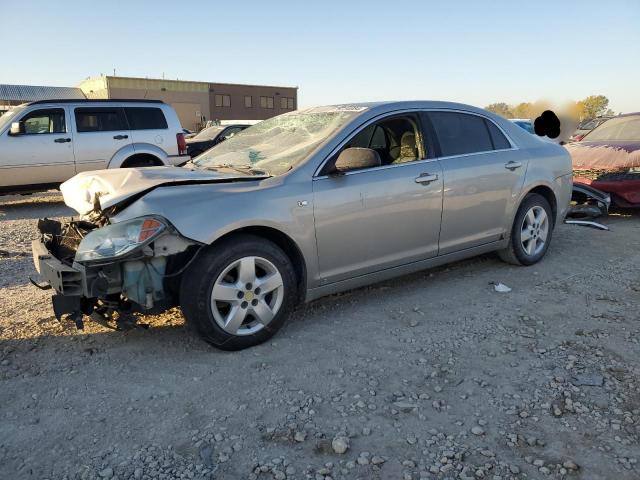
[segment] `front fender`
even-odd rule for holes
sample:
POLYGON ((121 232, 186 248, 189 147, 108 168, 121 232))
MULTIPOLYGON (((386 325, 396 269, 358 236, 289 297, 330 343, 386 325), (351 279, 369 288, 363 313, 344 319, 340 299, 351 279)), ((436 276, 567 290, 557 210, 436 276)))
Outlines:
POLYGON ((112 218, 112 221, 121 221, 132 218, 153 214, 165 217, 184 237, 206 244, 211 244, 220 238, 235 231, 250 227, 264 227, 278 231, 290 238, 297 246, 304 258, 307 270, 307 286, 314 286, 317 281, 317 258, 311 189, 308 181, 290 184, 286 191, 278 189, 283 178, 272 177, 258 182, 231 182, 227 183, 160 187, 139 198, 112 218))

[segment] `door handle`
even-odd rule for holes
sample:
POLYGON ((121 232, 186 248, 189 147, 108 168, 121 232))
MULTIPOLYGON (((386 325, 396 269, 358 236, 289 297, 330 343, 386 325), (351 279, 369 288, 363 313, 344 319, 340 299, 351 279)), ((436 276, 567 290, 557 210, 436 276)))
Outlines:
POLYGON ((71 138, 58 138, 53 141, 56 143, 66 143, 71 142, 71 138))
POLYGON ((125 139, 128 139, 128 135, 116 135, 112 138, 114 139, 119 140, 125 139))
POLYGON ((508 169, 512 171, 522 166, 522 163, 520 162, 515 161, 511 161, 505 164, 505 168, 508 169))
POLYGON ((432 174, 424 173, 419 176, 419 177, 415 178, 415 183, 427 184, 434 181, 438 179, 438 175, 436 174, 432 174))

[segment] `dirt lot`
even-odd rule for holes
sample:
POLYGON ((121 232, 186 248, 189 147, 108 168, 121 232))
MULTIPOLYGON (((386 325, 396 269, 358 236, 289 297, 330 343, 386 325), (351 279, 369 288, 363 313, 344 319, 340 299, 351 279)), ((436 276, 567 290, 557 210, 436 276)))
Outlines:
POLYGON ((38 217, 70 215, 57 194, 5 198, 0 200, 0 479, 113 478, 319 479, 522 478, 639 479, 640 470, 640 215, 609 217, 610 232, 563 225, 556 229, 550 252, 543 262, 531 268, 511 267, 488 255, 314 302, 300 309, 272 342, 246 351, 228 354, 211 348, 186 328, 179 310, 141 320, 152 326, 123 333, 88 324, 84 332, 61 327, 52 315, 48 293, 34 288, 27 279, 33 271, 29 243, 38 217), (503 282, 514 290, 509 293, 495 293, 490 282, 503 282))

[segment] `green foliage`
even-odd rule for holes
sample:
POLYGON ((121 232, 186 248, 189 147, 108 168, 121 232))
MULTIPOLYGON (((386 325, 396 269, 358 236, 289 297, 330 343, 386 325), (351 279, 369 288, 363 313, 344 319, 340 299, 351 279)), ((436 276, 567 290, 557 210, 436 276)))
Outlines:
MULTIPOLYGON (((593 95, 577 102, 570 102, 561 108, 562 112, 580 120, 590 119, 598 116, 607 115, 614 115, 614 112, 608 108, 609 101, 608 98, 602 95, 593 95)), ((522 102, 514 106, 501 102, 494 103, 485 107, 486 110, 493 112, 506 118, 526 118, 533 119, 546 109, 551 108, 544 102, 538 101, 533 103, 527 102, 522 102)))
POLYGON ((513 111, 512 113, 511 108, 508 104, 501 102, 503 103, 494 103, 485 107, 485 109, 492 112, 502 116, 506 118, 514 118, 513 111))
POLYGON ((609 102, 608 98, 602 95, 592 95, 578 102, 577 101, 579 119, 581 120, 594 118, 602 115, 606 113, 609 102))

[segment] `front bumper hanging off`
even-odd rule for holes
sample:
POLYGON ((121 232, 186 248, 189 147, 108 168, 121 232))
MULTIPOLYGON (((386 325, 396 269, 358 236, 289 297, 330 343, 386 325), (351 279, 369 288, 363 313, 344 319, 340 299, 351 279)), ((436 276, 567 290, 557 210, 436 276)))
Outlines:
POLYGON ((49 286, 42 286, 32 280, 35 285, 45 289, 51 288, 56 292, 52 297, 54 314, 60 322, 66 317, 72 319, 79 328, 83 328, 83 316, 89 316, 101 323, 110 323, 117 316, 116 325, 120 322, 131 323, 131 312, 155 313, 163 311, 177 303, 177 293, 182 272, 202 246, 198 243, 182 237, 174 231, 169 231, 141 249, 124 258, 96 263, 84 264, 75 261, 76 251, 86 232, 99 227, 82 221, 72 221, 63 224, 54 220, 43 219, 37 224, 42 237, 32 242, 32 251, 35 268, 41 277, 49 286))
POLYGON ((52 297, 52 303, 55 317, 61 322, 64 315, 70 315, 78 328, 83 328, 82 316, 91 314, 95 304, 83 296, 83 284, 86 284, 86 278, 81 271, 64 264, 50 253, 43 241, 41 239, 32 241, 32 251, 34 263, 37 273, 57 292, 52 297))

